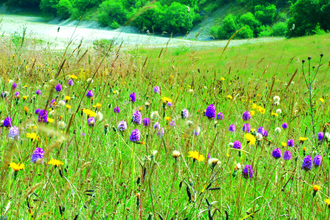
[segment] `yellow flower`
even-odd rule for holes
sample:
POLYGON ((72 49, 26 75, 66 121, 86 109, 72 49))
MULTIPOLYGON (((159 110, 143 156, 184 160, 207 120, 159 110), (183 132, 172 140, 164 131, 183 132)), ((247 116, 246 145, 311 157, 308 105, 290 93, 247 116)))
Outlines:
POLYGON ((255 115, 255 111, 253 110, 250 111, 251 116, 254 116, 255 115))
POLYGON ((324 100, 323 98, 319 98, 319 99, 323 104, 324 100))
POLYGON ((223 77, 221 77, 220 80, 224 81, 226 79, 223 77))
POLYGON ((71 109, 71 106, 67 104, 67 105, 64 106, 68 109, 71 109))
POLYGON ((27 88, 27 85, 24 85, 24 88, 27 88))
POLYGON ((22 97, 24 101, 25 100, 27 99, 27 96, 24 96, 22 97))
POLYGON ((330 205, 330 199, 326 199, 325 202, 329 207, 330 205))
POLYGON ((35 133, 28 133, 27 132, 26 137, 31 139, 33 141, 38 140, 38 135, 35 133))
POLYGON ((320 186, 316 185, 313 186, 313 191, 316 192, 320 190, 322 188, 320 186))
POLYGON ((273 112, 270 114, 276 117, 278 117, 278 114, 273 112))
POLYGON ((166 122, 167 121, 170 121, 171 119, 171 117, 165 117, 166 122))
POLYGON ((227 95, 228 100, 229 99, 230 99, 234 98, 230 95, 227 95))
POLYGON ((263 108, 260 110, 260 113, 265 114, 266 110, 267 109, 263 108))
POLYGON ((54 123, 54 119, 50 118, 48 118, 47 121, 49 123, 54 123))
POLYGON ((143 107, 139 107, 139 108, 140 113, 143 109, 143 107))
POLYGON ((83 109, 83 112, 90 117, 95 117, 96 115, 96 113, 91 110, 87 109, 83 109))
POLYGON ((77 76, 73 75, 70 75, 70 78, 73 79, 77 79, 77 76))
POLYGON ((306 151, 306 147, 303 147, 303 151, 306 151))
POLYGON ((70 96, 65 96, 65 100, 68 101, 71 99, 70 96))
POLYGON ((25 106, 24 107, 24 111, 27 112, 30 110, 25 106))
POLYGON ((281 143, 283 147, 287 146, 287 143, 283 142, 281 142, 281 143))
POLYGON ((256 130, 253 128, 251 128, 251 132, 254 132, 256 130))
POLYGON ((257 105, 256 104, 252 104, 252 109, 256 109, 257 107, 257 105))
POLYGON ((227 154, 225 155, 229 158, 231 155, 230 154, 227 154))
POLYGON ((163 97, 162 100, 164 103, 171 103, 172 101, 173 100, 168 97, 163 97))
POLYGON ((64 164, 62 161, 54 159, 51 159, 48 163, 48 164, 56 166, 60 166, 64 164))
POLYGON ((103 106, 99 103, 97 103, 96 106, 97 108, 101 108, 99 107, 103 106))
POLYGON ((195 160, 200 161, 204 161, 205 160, 204 156, 197 151, 190 151, 188 157, 190 157, 194 159, 195 160))
POLYGON ((245 138, 249 141, 251 145, 255 145, 256 139, 252 134, 248 133, 246 135, 245 133, 245 138))
POLYGON ((13 162, 11 164, 10 162, 10 167, 16 172, 25 168, 25 165, 20 163, 17 164, 13 162))
POLYGON ((303 142, 309 139, 305 137, 301 137, 300 136, 299 141, 303 142))

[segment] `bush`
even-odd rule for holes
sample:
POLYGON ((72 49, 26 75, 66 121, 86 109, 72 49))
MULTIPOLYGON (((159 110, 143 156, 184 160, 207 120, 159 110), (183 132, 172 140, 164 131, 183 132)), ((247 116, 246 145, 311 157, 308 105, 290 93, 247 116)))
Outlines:
POLYGON ((168 8, 165 6, 161 6, 159 2, 157 2, 155 3, 156 7, 154 8, 152 8, 146 11, 142 14, 137 17, 134 22, 134 25, 141 29, 153 30, 157 32, 161 32, 161 22, 164 12, 168 8))
POLYGON ((247 12, 249 13, 244 14, 240 17, 239 22, 240 26, 244 27, 245 26, 249 26, 249 27, 253 32, 253 36, 257 37, 259 32, 259 28, 261 25, 260 23, 251 12, 247 12))
POLYGON ((120 27, 120 25, 115 21, 113 21, 110 26, 111 28, 116 29, 120 27))
POLYGON ((262 26, 260 29, 258 36, 259 37, 268 37, 272 36, 273 33, 271 28, 268 26, 262 26))
POLYGON ((276 23, 272 28, 273 32, 273 36, 285 36, 287 31, 287 24, 284 22, 278 22, 280 23, 276 23))
POLYGON ((254 10, 255 12, 255 17, 263 24, 269 24, 273 22, 276 16, 276 6, 272 4, 266 6, 260 5, 256 5, 254 10))
POLYGON ((44 12, 49 14, 53 14, 55 16, 57 12, 57 8, 56 7, 59 2, 59 0, 41 0, 40 5, 40 9, 44 12))
POLYGON ((211 30, 210 34, 217 39, 228 39, 235 33, 237 29, 236 18, 231 14, 230 14, 224 18, 222 26, 217 27, 215 26, 211 28, 211 30))
POLYGON ((99 10, 99 16, 98 14, 99 23, 104 26, 111 26, 111 25, 114 21, 118 23, 119 24, 123 24, 127 19, 127 15, 128 13, 121 2, 114 2, 110 0, 107 0, 100 5, 99 10))
POLYGON ((240 38, 244 39, 253 38, 254 34, 253 35, 253 30, 249 27, 251 26, 245 25, 241 31, 237 33, 237 37, 240 38))
POLYGON ((69 18, 72 12, 73 7, 72 6, 71 2, 68 0, 60 0, 56 7, 57 9, 57 15, 63 18, 64 19, 65 19, 69 18))

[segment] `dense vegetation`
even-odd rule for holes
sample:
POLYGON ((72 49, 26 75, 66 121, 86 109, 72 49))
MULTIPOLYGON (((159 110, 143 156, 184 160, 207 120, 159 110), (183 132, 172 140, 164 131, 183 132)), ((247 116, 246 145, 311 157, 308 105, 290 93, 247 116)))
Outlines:
POLYGON ((125 24, 133 25, 137 27, 142 31, 148 31, 152 33, 185 34, 204 19, 211 15, 218 9, 226 5, 239 5, 245 8, 246 13, 241 14, 233 12, 225 17, 219 24, 212 27, 210 34, 217 39, 227 39, 238 30, 241 29, 235 38, 247 38, 273 36, 282 36, 293 37, 316 34, 321 34, 330 30, 330 0, 257 0, 253 1, 249 0, 236 0, 232 1, 226 0, 161 0, 156 2, 145 0, 0 0, 0 2, 6 2, 8 6, 40 8, 44 12, 58 16, 64 19, 70 18, 78 20, 84 15, 84 19, 91 20, 96 20, 103 26, 108 26, 113 28, 117 28, 125 24))

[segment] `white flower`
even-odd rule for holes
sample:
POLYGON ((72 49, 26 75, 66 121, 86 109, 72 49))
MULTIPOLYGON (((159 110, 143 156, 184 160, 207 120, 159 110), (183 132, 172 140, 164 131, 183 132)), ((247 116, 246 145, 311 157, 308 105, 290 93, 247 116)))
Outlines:
POLYGON ((327 140, 329 141, 330 139, 330 133, 328 132, 327 131, 324 135, 327 140))
POLYGON ((151 112, 151 119, 155 120, 159 118, 160 118, 159 115, 158 111, 153 111, 155 112, 151 112))
POLYGON ((281 114, 282 113, 281 109, 277 109, 276 112, 277 114, 281 114))
POLYGON ((64 107, 66 104, 67 103, 63 100, 60 100, 58 104, 59 106, 64 107))
POLYGON ((9 80, 9 84, 11 85, 15 82, 13 80, 9 80))
POLYGON ((187 122, 186 120, 186 125, 190 127, 191 126, 193 125, 193 121, 188 120, 187 122))
POLYGON ((181 153, 178 151, 174 150, 172 153, 172 156, 175 158, 177 158, 181 156, 181 153))
POLYGON ((280 133, 281 132, 281 128, 280 127, 276 127, 275 130, 276 133, 280 133))
POLYGON ((211 165, 216 166, 214 165, 219 165, 222 163, 218 160, 220 159, 215 158, 211 158, 208 160, 208 164, 211 165))
POLYGON ((228 147, 233 147, 234 145, 231 141, 228 145, 228 147))
POLYGON ((55 114, 55 110, 53 110, 49 112, 49 116, 50 114, 51 116, 55 114))
POLYGON ((280 103, 278 101, 275 101, 274 103, 277 107, 280 103))
POLYGON ((280 97, 278 96, 274 96, 273 99, 274 101, 278 101, 279 102, 280 101, 280 97))
POLYGON ((191 89, 187 91, 190 93, 193 93, 194 91, 195 90, 191 89))
POLYGON ((258 133, 256 135, 256 139, 260 141, 260 139, 261 141, 263 137, 262 134, 258 133))
POLYGON ((153 157, 154 156, 156 155, 158 151, 156 150, 155 149, 152 153, 153 157))
POLYGON ((95 120, 100 121, 103 119, 103 114, 101 112, 97 112, 95 118, 95 120))
POLYGON ((236 167, 235 165, 235 171, 240 170, 242 167, 240 163, 237 163, 236 167))
POLYGON ((93 79, 92 78, 88 78, 87 81, 89 83, 93 83, 93 79))
POLYGON ((62 129, 64 129, 66 127, 66 123, 63 121, 59 121, 61 122, 58 122, 59 127, 62 129))

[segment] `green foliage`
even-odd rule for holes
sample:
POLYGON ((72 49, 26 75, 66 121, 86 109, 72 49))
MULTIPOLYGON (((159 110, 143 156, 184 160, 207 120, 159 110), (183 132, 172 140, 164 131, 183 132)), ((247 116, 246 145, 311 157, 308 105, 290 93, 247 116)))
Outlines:
POLYGON ((257 37, 259 32, 259 28, 261 25, 260 23, 251 12, 249 12, 247 13, 242 15, 239 20, 239 23, 241 27, 246 27, 248 26, 250 30, 246 30, 244 36, 248 36, 246 34, 251 32, 249 31, 252 30, 253 34, 253 36, 257 37))
POLYGON ((100 5, 98 19, 100 24, 104 26, 108 26, 112 25, 114 21, 118 23, 119 24, 123 24, 127 19, 127 17, 128 11, 126 10, 121 2, 114 2, 110 0, 106 0, 108 1, 105 1, 100 5))
POLYGON ((160 17, 161 19, 163 15, 165 10, 167 9, 167 6, 163 6, 158 2, 156 2, 155 5, 156 7, 153 8, 146 11, 135 19, 134 24, 136 26, 140 29, 152 30, 154 31, 161 32, 161 22, 160 17))
POLYGON ((287 31, 287 24, 284 22, 278 22, 280 23, 276 23, 272 28, 273 32, 273 36, 285 36, 287 31))
POLYGON ((253 38, 254 36, 253 30, 249 27, 251 26, 245 25, 240 32, 237 33, 237 37, 240 38, 244 39, 253 38))
POLYGON ((55 15, 56 15, 57 11, 57 5, 59 2, 59 0, 41 0, 40 4, 40 8, 43 12, 48 13, 55 15))
POLYGON ((57 15, 65 19, 70 17, 73 8, 71 3, 70 0, 60 0, 59 3, 58 2, 56 9, 57 7, 57 15))
POLYGON ((256 5, 254 9, 255 13, 255 17, 263 24, 269 24, 273 22, 276 16, 276 6, 272 4, 270 4, 266 6, 262 5, 256 5))
POLYGON ((271 28, 268 26, 261 26, 260 31, 258 35, 258 37, 268 37, 272 36, 273 33, 271 28))

